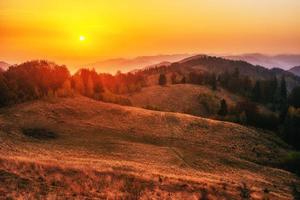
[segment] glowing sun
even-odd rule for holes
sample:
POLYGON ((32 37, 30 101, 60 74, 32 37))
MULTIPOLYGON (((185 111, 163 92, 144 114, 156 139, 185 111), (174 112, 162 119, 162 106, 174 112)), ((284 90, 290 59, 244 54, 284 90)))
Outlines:
POLYGON ((86 39, 85 36, 81 35, 80 37, 79 35, 79 40, 82 41, 84 41, 86 39))

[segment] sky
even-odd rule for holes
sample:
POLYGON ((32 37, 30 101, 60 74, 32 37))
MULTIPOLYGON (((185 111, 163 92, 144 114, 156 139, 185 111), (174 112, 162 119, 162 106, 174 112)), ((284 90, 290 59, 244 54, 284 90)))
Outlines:
POLYGON ((44 0, 0 0, 0 60, 12 63, 16 63, 34 59, 45 59, 70 65, 79 65, 109 58, 122 57, 132 57, 144 55, 150 55, 184 53, 198 53, 233 54, 257 52, 269 54, 290 53, 300 53, 300 0, 294 0, 157 0, 146 1, 136 0, 44 0))

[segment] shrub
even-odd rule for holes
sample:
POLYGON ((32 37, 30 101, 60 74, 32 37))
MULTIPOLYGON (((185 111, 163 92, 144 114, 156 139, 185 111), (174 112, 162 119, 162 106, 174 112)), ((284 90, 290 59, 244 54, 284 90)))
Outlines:
POLYGON ((257 127, 266 129, 275 130, 276 130, 279 124, 279 120, 277 116, 274 114, 267 114, 260 112, 256 104, 252 102, 248 101, 242 101, 244 102, 239 102, 237 103, 235 111, 238 116, 240 116, 240 123, 246 124, 257 127), (244 114, 243 119, 241 118, 241 114, 244 114))
POLYGON ((290 107, 288 110, 284 124, 284 132, 283 136, 285 141, 290 144, 298 150, 300 150, 300 110, 299 108, 297 109, 293 107, 290 107))
POLYGON ((103 92, 99 98, 98 96, 98 99, 104 101, 104 102, 108 102, 122 105, 126 105, 128 106, 132 105, 131 100, 127 98, 119 95, 114 94, 108 91, 104 93, 103 92))
POLYGON ((49 130, 42 128, 26 128, 22 129, 22 131, 25 136, 31 137, 37 139, 43 140, 50 139, 55 139, 59 136, 57 134, 49 130))
POLYGON ((218 112, 220 105, 219 106, 219 101, 217 97, 206 93, 203 93, 199 95, 198 98, 199 103, 206 109, 207 114, 214 115, 218 112))
POLYGON ((281 159, 280 166, 282 168, 295 173, 300 176, 300 152, 290 152, 281 159))

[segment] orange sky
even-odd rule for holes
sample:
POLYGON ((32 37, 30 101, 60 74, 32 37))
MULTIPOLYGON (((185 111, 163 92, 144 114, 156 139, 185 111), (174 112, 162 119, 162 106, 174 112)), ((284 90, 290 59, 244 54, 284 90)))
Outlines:
POLYGON ((234 53, 257 52, 273 54, 280 53, 300 53, 300 0, 262 0, 258 1, 250 0, 153 0, 149 1, 133 0, 84 0, 10 0, 4 1, 0 0, 0 59, 12 63, 33 59, 46 59, 70 65, 77 65, 114 57, 131 57, 141 55, 147 55, 181 53, 234 53), (84 41, 78 40, 81 35, 86 37, 84 41))

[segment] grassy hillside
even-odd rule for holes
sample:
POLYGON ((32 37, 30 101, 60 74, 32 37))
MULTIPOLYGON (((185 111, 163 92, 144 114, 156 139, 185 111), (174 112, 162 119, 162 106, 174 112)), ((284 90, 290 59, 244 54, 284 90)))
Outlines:
POLYGON ((284 143, 280 142, 275 136, 235 124, 210 120, 183 114, 152 111, 138 108, 126 107, 94 101, 83 97, 35 101, 0 110, 0 198, 17 198, 22 195, 32 199, 63 199, 68 198, 77 199, 90 198, 119 199, 123 198, 132 199, 248 199, 292 199, 296 193, 299 180, 291 173, 268 166, 278 163, 281 157, 287 153, 284 143))
POLYGON ((176 85, 159 86, 159 85, 147 87, 143 88, 142 91, 127 95, 131 102, 133 106, 143 107, 144 108, 165 111, 185 113, 194 115, 199 116, 208 116, 209 114, 205 107, 200 103, 199 96, 200 94, 211 98, 217 106, 216 108, 217 110, 221 99, 225 99, 229 106, 234 106, 236 102, 241 101, 243 97, 233 94, 225 90, 220 88, 216 91, 214 91, 210 88, 206 86, 189 84, 174 84, 176 85))

